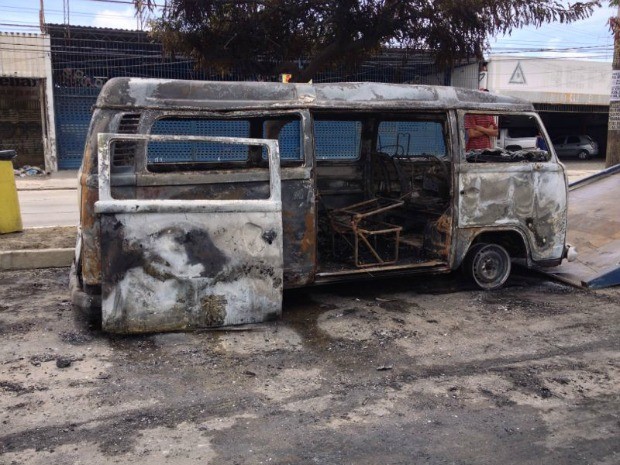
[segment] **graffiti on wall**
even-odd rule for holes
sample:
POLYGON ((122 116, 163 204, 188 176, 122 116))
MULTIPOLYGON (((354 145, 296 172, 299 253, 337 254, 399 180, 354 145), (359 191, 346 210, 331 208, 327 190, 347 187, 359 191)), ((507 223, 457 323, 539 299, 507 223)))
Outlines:
POLYGON ((36 87, 38 83, 38 79, 30 78, 12 77, 4 76, 0 78, 0 86, 25 87, 36 87))
POLYGON ((64 87, 78 87, 97 88, 101 88, 109 78, 104 76, 91 76, 85 73, 84 70, 75 68, 64 68, 57 76, 56 83, 64 87))

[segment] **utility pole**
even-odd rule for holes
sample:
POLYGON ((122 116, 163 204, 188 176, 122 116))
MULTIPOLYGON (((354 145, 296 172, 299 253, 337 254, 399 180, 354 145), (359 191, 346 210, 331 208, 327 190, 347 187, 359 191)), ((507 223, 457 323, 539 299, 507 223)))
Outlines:
POLYGON ((606 168, 620 164, 620 7, 619 5, 617 17, 610 19, 614 36, 614 52, 612 66, 612 82, 609 108, 608 131, 606 154, 606 168))
POLYGON ((44 32, 45 19, 44 6, 44 0, 40 0, 40 9, 39 14, 40 28, 41 32, 44 32))
POLYGON ((65 25, 69 25, 70 21, 70 9, 69 0, 63 0, 63 21, 65 25))

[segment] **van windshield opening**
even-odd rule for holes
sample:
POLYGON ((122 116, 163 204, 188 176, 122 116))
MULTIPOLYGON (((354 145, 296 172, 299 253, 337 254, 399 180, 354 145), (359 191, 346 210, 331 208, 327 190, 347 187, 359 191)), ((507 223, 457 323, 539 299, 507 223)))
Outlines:
POLYGON ((549 141, 545 138, 536 118, 532 115, 520 114, 495 114, 467 113, 464 118, 463 125, 463 134, 465 142, 465 157, 468 162, 479 163, 543 162, 550 161, 549 141))

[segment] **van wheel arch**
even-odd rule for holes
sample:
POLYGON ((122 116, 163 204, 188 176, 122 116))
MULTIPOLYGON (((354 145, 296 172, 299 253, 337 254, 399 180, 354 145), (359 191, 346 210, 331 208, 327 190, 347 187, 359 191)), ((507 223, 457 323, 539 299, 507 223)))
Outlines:
MULTIPOLYGON (((473 276, 472 261, 475 254, 480 250, 482 245, 496 245, 504 250, 508 256, 508 260, 517 259, 523 259, 529 262, 529 249, 524 235, 518 230, 508 229, 510 230, 492 231, 484 231, 475 236, 470 243, 466 253, 460 264, 461 268, 465 275, 473 279, 478 287, 489 290, 501 287, 506 279, 499 279, 500 284, 496 286, 492 284, 485 286, 481 286, 473 276)), ((500 251, 495 252, 497 257, 504 254, 500 251)), ((508 273, 510 272, 510 267, 508 273)))
POLYGON ((473 240, 470 245, 470 250, 476 243, 498 244, 507 250, 511 258, 517 258, 528 259, 528 250, 525 237, 519 232, 515 230, 504 230, 502 231, 488 231, 478 234, 473 240))

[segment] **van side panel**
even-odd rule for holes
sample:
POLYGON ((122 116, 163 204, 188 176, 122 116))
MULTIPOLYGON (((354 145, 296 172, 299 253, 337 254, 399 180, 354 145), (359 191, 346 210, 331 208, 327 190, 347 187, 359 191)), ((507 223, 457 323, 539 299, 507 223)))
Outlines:
POLYGON ((563 257, 567 231, 568 193, 564 169, 562 165, 554 161, 549 163, 533 165, 533 187, 535 195, 535 215, 532 222, 527 225, 532 238, 532 260, 537 262, 552 261, 563 257))
POLYGON ((532 260, 538 262, 562 258, 566 231, 566 187, 561 166, 554 162, 542 164, 469 164, 465 162, 460 164, 459 209, 459 229, 482 228, 490 230, 495 227, 499 230, 513 229, 520 232, 528 241, 532 260))
POLYGON ((316 260, 316 211, 314 197, 313 179, 291 179, 282 181, 282 214, 283 230, 284 284, 285 288, 302 286, 311 283, 314 279, 316 260))
POLYGON ((102 259, 102 329, 113 332, 128 333, 176 330, 260 322, 279 317, 282 305, 283 265, 281 191, 279 150, 277 141, 235 137, 105 134, 98 135, 99 200, 94 207, 100 223, 102 259), (128 141, 192 141, 209 143, 215 148, 227 143, 227 148, 256 146, 265 148, 268 161, 268 176, 254 186, 258 199, 116 199, 112 196, 110 181, 111 162, 110 149, 116 141, 128 141))
MULTIPOLYGON (((301 286, 310 282, 314 276, 315 253, 315 210, 313 198, 312 180, 303 175, 307 170, 300 168, 294 170, 296 174, 303 174, 292 179, 282 180, 283 227, 284 257, 284 282, 286 287, 301 286)), ((163 185, 117 186, 112 189, 114 199, 182 199, 189 200, 203 198, 218 200, 237 199, 255 199, 263 197, 267 192, 267 186, 262 182, 209 183, 178 185, 162 180, 163 185)), ((288 169, 284 168, 282 172, 285 177, 288 169)), ((141 185, 141 179, 139 175, 137 183, 141 185)))

